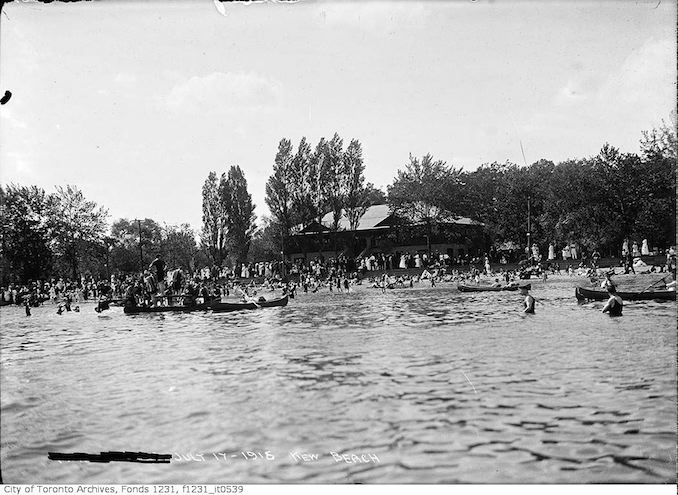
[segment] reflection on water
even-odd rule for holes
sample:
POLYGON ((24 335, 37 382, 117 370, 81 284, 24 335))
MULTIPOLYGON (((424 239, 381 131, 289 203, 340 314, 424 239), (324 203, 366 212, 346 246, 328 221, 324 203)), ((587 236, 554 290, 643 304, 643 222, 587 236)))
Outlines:
POLYGON ((407 482, 675 482, 676 402, 676 303, 642 302, 628 304, 623 318, 613 319, 601 314, 602 302, 577 305, 570 280, 533 284, 538 314, 524 317, 519 310, 521 299, 517 293, 461 294, 451 286, 421 287, 386 292, 361 288, 349 294, 327 293, 301 294, 286 307, 226 314, 123 315, 118 307, 100 316, 87 304, 81 313, 55 314, 52 307, 39 308, 27 319, 19 308, 2 308, 1 458, 4 482, 407 482), (176 454, 170 465, 62 463, 47 460, 47 451, 99 453, 108 449, 176 454), (342 454, 362 456, 377 456, 379 463, 336 461, 342 454), (289 454, 317 454, 309 462, 289 454))

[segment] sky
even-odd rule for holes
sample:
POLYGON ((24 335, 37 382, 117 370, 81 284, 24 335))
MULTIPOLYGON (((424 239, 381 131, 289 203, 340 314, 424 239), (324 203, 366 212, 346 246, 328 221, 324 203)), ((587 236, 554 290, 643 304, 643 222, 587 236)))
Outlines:
POLYGON ((19 1, 6 5, 0 18, 0 94, 10 89, 13 98, 0 108, 0 182, 39 186, 52 193, 56 186, 75 185, 110 212, 109 222, 121 218, 151 218, 166 224, 189 223, 198 231, 201 224, 201 188, 210 170, 222 174, 235 164, 243 168, 259 219, 269 214, 263 199, 280 138, 289 138, 295 147, 303 135, 313 145, 338 131, 346 146, 353 137, 362 142, 367 180, 385 189, 412 155, 430 154, 452 166, 473 170, 484 163, 510 161, 518 164, 594 156, 607 141, 624 152, 638 152, 641 132, 660 124, 676 106, 676 3, 665 1, 526 2, 512 1, 315 1, 220 4, 212 0, 135 2, 113 1, 39 4, 19 1))

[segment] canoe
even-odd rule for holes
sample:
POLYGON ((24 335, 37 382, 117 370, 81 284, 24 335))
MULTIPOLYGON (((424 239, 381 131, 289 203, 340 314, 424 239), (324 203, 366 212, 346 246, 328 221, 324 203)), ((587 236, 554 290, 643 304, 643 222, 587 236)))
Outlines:
MULTIPOLYGON (((512 291, 517 291, 520 287, 516 285, 512 285, 499 287, 495 287, 476 285, 465 285, 459 284, 457 287, 459 291, 464 292, 489 292, 512 291)), ((529 290, 530 290, 532 285, 528 284, 523 286, 529 290)))
MULTIPOLYGON (((630 291, 619 291, 618 289, 617 294, 624 300, 676 300, 676 292, 667 290, 630 291)), ((575 295, 577 299, 581 301, 589 299, 592 300, 607 300, 610 296, 606 290, 599 290, 589 289, 582 287, 577 287, 575 290, 575 295)))
POLYGON ((185 312, 204 311, 209 309, 211 305, 202 303, 191 306, 178 305, 166 306, 155 306, 151 307, 137 306, 124 306, 123 310, 125 314, 159 313, 185 312))
POLYGON ((124 306, 124 314, 161 313, 184 312, 206 311, 211 310, 214 312, 227 312, 243 310, 250 310, 262 308, 273 307, 286 306, 288 302, 288 295, 278 299, 274 299, 258 303, 227 303, 218 302, 202 303, 191 306, 180 305, 162 306, 147 307, 137 306, 124 306))
POLYGON ((249 302, 235 303, 223 302, 217 303, 213 303, 210 308, 214 312, 229 312, 243 310, 251 310, 263 308, 287 306, 288 300, 288 295, 284 296, 285 297, 254 303, 249 302))

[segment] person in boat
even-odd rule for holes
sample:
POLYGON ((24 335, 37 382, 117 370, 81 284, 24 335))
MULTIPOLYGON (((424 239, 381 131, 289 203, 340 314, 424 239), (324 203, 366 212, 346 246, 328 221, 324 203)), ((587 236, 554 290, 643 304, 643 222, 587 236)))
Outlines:
POLYGON ((171 281, 170 288, 174 293, 179 294, 182 286, 184 282, 184 276, 181 269, 177 269, 172 272, 171 277, 171 281))
POLYGON ((183 297, 183 304, 188 307, 196 306, 196 298, 198 295, 198 291, 193 283, 188 283, 184 292, 183 297))
POLYGON ((494 282, 494 283, 491 284, 491 287, 495 288, 497 287, 501 287, 502 285, 497 277, 494 282))
POLYGON ((165 285, 166 267, 165 263, 162 259, 159 253, 149 266, 149 270, 155 275, 155 279, 157 283, 156 289, 160 294, 164 294, 165 290, 165 285))
POLYGON ((609 271, 604 274, 605 279, 601 282, 600 287, 604 289, 606 289, 609 287, 616 287, 615 283, 611 280, 611 275, 615 273, 609 271))
POLYGON ((137 299, 136 297, 138 292, 138 288, 136 283, 132 282, 125 290, 124 301, 123 303, 124 307, 137 307, 137 299))
MULTIPOLYGON (((670 275, 673 279, 669 282, 664 284, 664 289, 670 291, 676 291, 676 273, 674 272, 670 275)), ((666 277, 662 280, 662 281, 666 279, 666 277)))
POLYGON ((529 294, 529 290, 527 286, 521 286, 519 289, 521 295, 525 297, 523 304, 524 304, 524 308, 523 313, 528 314, 535 314, 535 299, 529 294))
POLYGON ((203 284, 201 284, 200 287, 199 291, 199 295, 203 300, 203 302, 208 303, 211 299, 210 292, 207 287, 203 284))
POLYGON ((143 278, 145 285, 146 292, 151 295, 155 295, 157 292, 157 285, 156 280, 154 274, 145 269, 144 273, 143 278))
POLYGON ((609 313, 610 316, 622 316, 623 305, 623 301, 621 297, 617 294, 616 288, 613 284, 612 286, 606 287, 610 296, 607 302, 602 311, 604 313, 609 313))
POLYGON ((264 296, 257 296, 257 290, 253 291, 252 295, 248 297, 243 297, 245 303, 252 303, 256 304, 266 302, 266 300, 264 296))

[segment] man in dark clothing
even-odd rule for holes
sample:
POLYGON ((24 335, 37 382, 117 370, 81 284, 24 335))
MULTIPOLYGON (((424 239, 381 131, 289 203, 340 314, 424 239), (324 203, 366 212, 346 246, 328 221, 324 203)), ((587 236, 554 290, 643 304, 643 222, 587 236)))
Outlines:
POLYGON ((160 255, 159 255, 150 263, 149 268, 156 277, 158 292, 159 293, 164 295, 165 290, 165 286, 166 266, 160 255))

